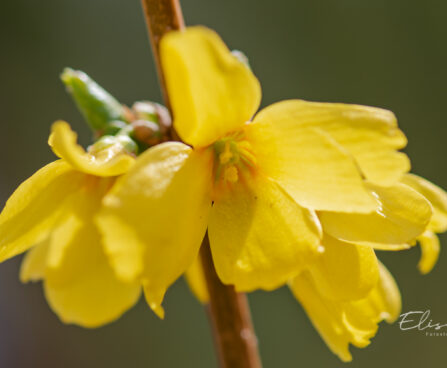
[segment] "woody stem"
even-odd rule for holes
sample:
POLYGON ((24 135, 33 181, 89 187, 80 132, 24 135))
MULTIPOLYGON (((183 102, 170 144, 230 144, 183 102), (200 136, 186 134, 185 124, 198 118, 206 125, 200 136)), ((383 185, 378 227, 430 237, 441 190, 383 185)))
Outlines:
MULTIPOLYGON (((246 295, 235 291, 234 287, 230 285, 224 285, 220 280, 216 272, 212 258, 208 235, 206 234, 201 247, 200 255, 210 299, 208 309, 214 336, 215 343, 221 368, 261 368, 261 362, 259 356, 256 337, 251 320, 250 312, 246 295)), ((156 62, 161 87, 165 103, 169 107, 169 100, 160 61, 159 44, 163 35, 172 30, 179 30, 185 28, 179 0, 142 0, 143 7, 149 32, 153 54, 156 62)))
POLYGON ((209 241, 208 234, 206 234, 201 247, 200 255, 210 298, 208 310, 214 334, 214 339, 219 359, 220 367, 225 368, 261 368, 261 363, 258 350, 257 340, 252 323, 250 311, 246 294, 241 293, 237 293, 232 285, 224 285, 220 280, 216 272, 213 262, 209 241))

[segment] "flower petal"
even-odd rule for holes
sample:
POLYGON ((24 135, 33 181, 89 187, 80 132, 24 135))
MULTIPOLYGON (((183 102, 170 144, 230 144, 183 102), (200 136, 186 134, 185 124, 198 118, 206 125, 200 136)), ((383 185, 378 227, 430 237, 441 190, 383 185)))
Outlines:
POLYGON ((49 245, 48 238, 46 240, 38 244, 28 251, 25 255, 20 268, 20 279, 23 283, 31 281, 35 282, 40 280, 45 277, 45 273, 47 261, 49 245))
POLYGON ((141 285, 125 283, 117 279, 103 250, 99 233, 93 224, 93 214, 97 212, 103 197, 113 182, 114 178, 100 178, 83 175, 85 184, 69 195, 63 203, 64 212, 59 216, 46 240, 39 244, 26 255, 21 268, 21 278, 23 282, 44 279, 45 285, 45 292, 49 303, 57 315, 66 323, 74 323, 86 327, 95 327, 113 321, 136 302, 141 292, 141 285))
POLYGON ((259 113, 255 120, 271 121, 280 126, 291 125, 296 129, 314 127, 318 127, 328 134, 353 156, 364 174, 369 181, 386 186, 397 182, 406 171, 410 170, 410 164, 406 155, 396 151, 406 146, 407 140, 403 133, 398 129, 396 119, 393 113, 387 110, 359 105, 309 102, 300 100, 289 100, 273 104, 259 113))
POLYGON ((329 212, 321 211, 319 215, 324 231, 338 239, 359 244, 370 245, 378 249, 391 250, 404 249, 409 247, 408 243, 414 243, 415 238, 423 233, 432 215, 431 205, 423 196, 411 188, 403 184, 398 184, 387 188, 369 184, 369 188, 376 196, 381 207, 375 212, 368 214, 360 214, 329 212))
POLYGON ((371 309, 370 313, 380 320, 384 320, 391 324, 398 319, 401 311, 401 296, 396 282, 391 274, 385 266, 379 261, 379 281, 376 287, 372 291, 367 298, 354 303, 366 309, 366 305, 371 309))
POLYGON ((116 179, 114 177, 110 178, 104 178, 87 175, 83 175, 84 177, 83 185, 67 197, 63 204, 64 211, 58 219, 53 228, 49 236, 49 246, 47 260, 47 268, 54 269, 60 268, 63 262, 69 247, 73 242, 79 231, 86 226, 92 226, 95 214, 99 211, 103 198, 113 185, 116 179))
POLYGON ((54 223, 64 209, 62 203, 69 194, 81 186, 84 175, 74 171, 64 161, 60 160, 49 164, 38 171, 18 187, 8 200, 0 216, 0 262, 23 252, 46 238, 54 223))
POLYGON ((423 274, 428 274, 434 267, 439 257, 440 249, 440 244, 439 239, 435 233, 429 230, 417 238, 419 242, 421 251, 421 257, 419 261, 418 266, 419 271, 423 274))
POLYGON ((321 236, 321 232, 317 218, 313 212, 299 206, 275 182, 259 177, 248 183, 240 183, 215 201, 211 214, 208 231, 213 258, 218 275, 224 284, 234 284, 238 291, 249 291, 259 288, 268 290, 276 288, 298 273, 303 266, 317 253, 321 236))
POLYGON ((197 257, 196 259, 186 272, 185 274, 185 278, 190 289, 197 299, 202 303, 207 303, 209 300, 209 296, 205 276, 204 274, 200 257, 197 257))
POLYGON ((64 255, 59 266, 55 268, 47 268, 44 286, 46 297, 51 307, 64 323, 74 323, 84 327, 93 328, 114 321, 137 302, 141 293, 141 286, 136 283, 127 283, 117 279, 101 246, 101 238, 95 227, 91 224, 85 224, 76 234, 71 243, 66 245, 64 255))
POLYGON ((358 315, 365 317, 363 319, 358 317, 354 319, 354 323, 349 322, 347 317, 347 305, 351 302, 336 301, 325 298, 319 291, 317 283, 313 280, 309 273, 305 272, 294 278, 289 285, 295 297, 300 303, 306 312, 313 325, 331 351, 339 357, 342 361, 347 362, 353 360, 348 348, 350 343, 359 347, 364 347, 368 345, 371 339, 376 333, 378 327, 374 320, 373 321, 367 313, 363 313, 359 307, 358 315), (355 325, 358 320, 360 325, 355 325))
POLYGON ((391 322, 399 316, 401 304, 399 291, 392 277, 380 262, 380 278, 374 288, 365 298, 354 301, 336 301, 326 298, 319 288, 319 284, 311 277, 310 273, 304 272, 292 280, 289 285, 294 295, 304 308, 314 326, 331 351, 344 361, 351 361, 352 357, 349 351, 349 343, 361 348, 368 345, 372 337, 376 334, 379 322, 384 319, 391 322))
POLYGON ((326 298, 336 300, 353 300, 360 299, 366 296, 377 283, 379 275, 379 269, 378 262, 373 249, 367 246, 357 245, 343 242, 325 234, 322 243, 325 250, 309 268, 313 278, 318 285, 321 293, 326 298))
POLYGON ((56 121, 52 127, 52 132, 49 139, 49 143, 55 154, 71 165, 74 169, 87 174, 98 176, 115 176, 120 175, 128 171, 133 164, 135 159, 131 156, 122 152, 120 146, 116 152, 117 147, 112 147, 105 152, 97 156, 87 153, 82 147, 77 144, 77 134, 71 130, 69 124, 63 121, 56 121))
POLYGON ((201 147, 209 145, 223 135, 236 129, 252 118, 260 103, 261 93, 259 82, 247 66, 231 53, 217 34, 211 30, 204 27, 190 27, 183 31, 171 32, 162 38, 160 49, 161 60, 174 116, 174 126, 181 138, 186 142, 196 147, 201 147))
POLYGON ((287 110, 275 109, 276 115, 269 114, 269 106, 256 116, 253 123, 246 126, 246 138, 252 145, 259 169, 275 180, 302 206, 317 210, 328 210, 350 212, 370 212, 375 210, 377 204, 365 186, 361 174, 352 158, 326 133, 318 128, 302 128, 294 119, 289 117, 287 110))
MULTIPOLYGON (((59 268, 66 254, 67 249, 73 241, 73 239, 86 221, 92 220, 92 213, 80 210, 87 206, 89 208, 91 203, 96 203, 96 208, 98 205, 99 200, 92 195, 91 191, 86 192, 82 186, 73 192, 69 194, 62 204, 63 210, 55 223, 46 239, 28 252, 22 264, 23 276, 26 280, 26 274, 30 272, 34 267, 40 274, 40 278, 44 278, 47 267, 59 268)), ((84 180, 89 181, 86 175, 84 180)), ((93 209, 97 212, 97 208, 93 209)))
POLYGON ((429 225, 429 229, 435 232, 439 233, 447 231, 447 194, 444 190, 425 179, 413 174, 407 174, 402 179, 402 183, 406 184, 414 189, 424 196, 431 204, 433 207, 433 216, 429 225))
POLYGON ((139 277, 143 277, 146 298, 152 309, 162 316, 161 301, 166 290, 192 263, 197 256, 206 228, 211 202, 211 163, 212 157, 210 151, 194 151, 182 143, 168 142, 150 149, 141 155, 132 169, 119 179, 104 201, 104 207, 97 219, 104 237, 107 252, 115 269, 120 277, 125 280, 133 280, 139 277))

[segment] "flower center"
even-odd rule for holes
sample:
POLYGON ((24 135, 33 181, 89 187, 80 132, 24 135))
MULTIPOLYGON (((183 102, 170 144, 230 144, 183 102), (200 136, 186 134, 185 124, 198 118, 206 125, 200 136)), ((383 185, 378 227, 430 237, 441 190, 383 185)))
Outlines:
POLYGON ((215 157, 215 178, 216 182, 224 183, 235 183, 243 177, 247 173, 252 171, 256 165, 256 158, 253 152, 251 144, 247 141, 243 132, 238 132, 229 135, 215 142, 213 146, 215 157))

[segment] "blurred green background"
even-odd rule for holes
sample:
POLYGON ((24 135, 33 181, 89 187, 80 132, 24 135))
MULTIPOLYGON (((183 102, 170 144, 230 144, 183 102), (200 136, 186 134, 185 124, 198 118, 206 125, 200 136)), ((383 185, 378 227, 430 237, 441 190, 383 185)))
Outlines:
MULTIPOLYGON (((187 24, 204 24, 217 30, 230 47, 242 50, 249 56, 251 65, 263 84, 263 106, 287 98, 297 97, 310 100, 357 103, 388 108, 395 112, 410 141, 407 152, 412 159, 413 171, 447 188, 446 140, 447 30, 447 2, 436 0, 415 1, 403 0, 225 0, 183 0, 183 9, 187 24)), ((96 0, 92 1, 58 0, 33 1, 27 0, 1 1, 0 5, 0 123, 0 204, 4 202, 18 184, 46 163, 54 159, 46 143, 50 125, 55 119, 66 118, 80 134, 83 143, 88 145, 90 134, 58 78, 65 65, 84 70, 123 102, 129 104, 138 99, 161 100, 139 0, 96 0)), ((117 322, 101 329, 89 330, 63 325, 46 305, 40 285, 21 285, 18 280, 19 258, 0 264, 0 367, 11 368, 70 367, 157 367, 216 367, 211 337, 204 310, 190 294, 182 279, 169 290, 164 304, 167 314, 165 321, 158 320, 142 301, 117 322)), ((265 367, 339 367, 343 365, 325 346, 300 307, 285 288, 271 293, 259 292, 249 295, 265 367)), ((370 348, 353 350, 353 367, 432 367, 445 365, 447 337, 426 337, 422 332, 412 331, 403 332, 395 325, 382 325, 370 348)), ((442 254, 438 265, 429 276, 420 276, 416 269, 420 251, 415 248, 409 251, 379 255, 400 284, 404 311, 431 309, 433 320, 447 323, 447 254, 442 254)), ((447 236, 440 238, 447 246, 447 236)))

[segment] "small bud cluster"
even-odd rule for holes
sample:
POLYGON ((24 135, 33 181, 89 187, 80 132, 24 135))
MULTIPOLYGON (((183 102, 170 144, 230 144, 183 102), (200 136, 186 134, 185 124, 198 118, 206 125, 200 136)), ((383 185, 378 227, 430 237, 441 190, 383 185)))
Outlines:
POLYGON ((83 72, 66 68, 62 74, 61 78, 86 121, 94 132, 95 142, 89 148, 89 152, 95 153, 111 147, 119 147, 127 153, 136 155, 150 147, 165 141, 169 140, 171 117, 168 110, 163 106, 154 102, 144 101, 135 102, 131 108, 120 103, 109 93, 83 72))

